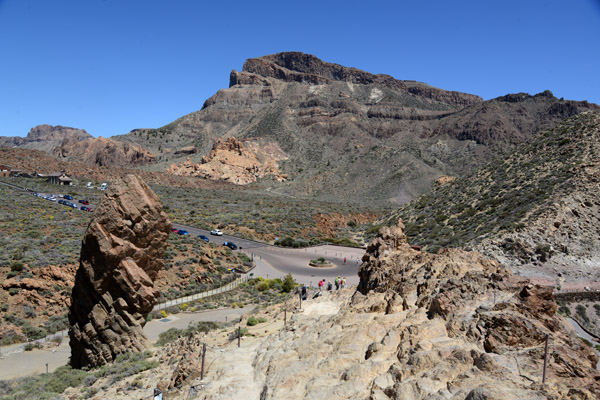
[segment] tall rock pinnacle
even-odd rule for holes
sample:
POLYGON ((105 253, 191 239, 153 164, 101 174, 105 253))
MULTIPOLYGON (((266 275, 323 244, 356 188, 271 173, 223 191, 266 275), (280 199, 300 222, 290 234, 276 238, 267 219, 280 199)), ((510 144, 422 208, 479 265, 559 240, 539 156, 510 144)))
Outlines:
POLYGON ((82 242, 79 268, 77 272, 69 315, 70 329, 71 365, 76 368, 100 366, 112 361, 120 354, 130 351, 142 351, 150 344, 143 331, 147 315, 156 303, 159 294, 152 284, 163 265, 162 258, 171 224, 156 194, 138 177, 129 175, 107 190, 87 229, 82 242))

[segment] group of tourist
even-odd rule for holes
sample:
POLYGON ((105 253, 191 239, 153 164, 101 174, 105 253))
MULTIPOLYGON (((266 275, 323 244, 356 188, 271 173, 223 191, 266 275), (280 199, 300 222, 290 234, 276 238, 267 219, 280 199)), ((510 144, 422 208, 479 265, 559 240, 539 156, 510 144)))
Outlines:
POLYGON ((327 281, 324 279, 320 280, 318 283, 319 290, 320 292, 326 289, 326 290, 331 291, 333 290, 333 286, 335 285, 335 290, 338 290, 346 287, 346 277, 341 278, 343 277, 339 276, 335 278, 333 285, 331 281, 327 281))

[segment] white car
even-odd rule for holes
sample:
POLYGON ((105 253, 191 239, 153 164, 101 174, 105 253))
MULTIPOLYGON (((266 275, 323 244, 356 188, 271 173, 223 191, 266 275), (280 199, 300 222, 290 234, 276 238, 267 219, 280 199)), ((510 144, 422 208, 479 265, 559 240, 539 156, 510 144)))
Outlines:
POLYGON ((223 232, 221 230, 217 229, 210 231, 211 235, 222 236, 223 234, 223 232))

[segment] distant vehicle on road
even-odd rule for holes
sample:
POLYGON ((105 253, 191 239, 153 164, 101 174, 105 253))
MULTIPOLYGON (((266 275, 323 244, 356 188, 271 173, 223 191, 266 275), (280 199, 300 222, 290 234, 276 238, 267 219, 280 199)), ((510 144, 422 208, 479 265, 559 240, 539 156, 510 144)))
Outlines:
POLYGON ((208 237, 204 235, 200 235, 197 237, 206 242, 209 242, 210 241, 208 237))
POLYGON ((85 205, 89 205, 89 201, 84 199, 80 199, 79 202, 80 203, 85 205))
POLYGON ((107 183, 102 183, 100 187, 100 190, 106 190, 107 186, 107 183))
POLYGON ((180 235, 189 235, 189 232, 185 230, 178 230, 177 234, 178 233, 180 235))
POLYGON ((73 196, 69 195, 64 195, 64 199, 71 200, 73 200, 73 196))
POLYGON ((211 235, 222 236, 223 234, 222 230, 216 229, 210 232, 211 235))
POLYGON ((232 242, 227 242, 227 241, 223 243, 223 245, 228 247, 232 250, 237 250, 238 248, 236 244, 232 242))

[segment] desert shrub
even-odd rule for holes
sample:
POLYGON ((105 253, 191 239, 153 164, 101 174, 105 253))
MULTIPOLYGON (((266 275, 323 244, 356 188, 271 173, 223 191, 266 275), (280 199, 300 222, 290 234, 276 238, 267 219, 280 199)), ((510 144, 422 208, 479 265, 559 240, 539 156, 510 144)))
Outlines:
POLYGON ((256 285, 256 289, 262 292, 269 289, 269 285, 268 282, 264 281, 262 281, 256 285))
POLYGON ((11 271, 18 272, 19 272, 23 270, 24 266, 22 262, 16 261, 11 264, 11 271))
POLYGON ((258 321, 256 317, 252 316, 248 318, 247 323, 248 326, 254 326, 258 324, 258 321))
POLYGON ((288 273, 285 277, 282 284, 282 291, 286 293, 289 293, 296 285, 296 283, 293 278, 291 274, 288 273))
POLYGON ((589 323, 590 321, 588 316, 587 315, 586 311, 586 307, 580 304, 579 303, 576 307, 576 311, 577 315, 583 319, 586 323, 589 323))

